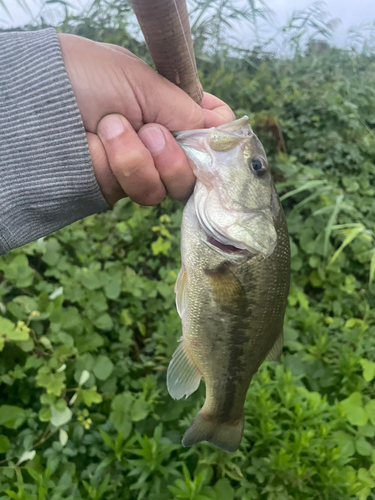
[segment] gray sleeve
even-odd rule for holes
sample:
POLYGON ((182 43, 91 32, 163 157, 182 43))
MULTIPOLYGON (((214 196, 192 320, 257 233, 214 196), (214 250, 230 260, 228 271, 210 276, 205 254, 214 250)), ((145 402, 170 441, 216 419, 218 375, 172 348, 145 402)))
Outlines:
POLYGON ((53 28, 36 32, 0 33, 0 255, 31 241, 46 235, 91 214, 103 211, 107 206, 95 178, 82 121, 64 65, 57 36, 53 28))

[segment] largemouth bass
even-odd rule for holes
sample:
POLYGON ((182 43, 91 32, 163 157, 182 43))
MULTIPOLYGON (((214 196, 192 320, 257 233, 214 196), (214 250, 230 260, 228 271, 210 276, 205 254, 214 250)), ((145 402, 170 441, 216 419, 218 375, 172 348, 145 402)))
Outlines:
POLYGON ((188 157, 197 179, 194 191, 183 212, 181 244, 182 265, 175 287, 177 309, 182 321, 183 335, 168 367, 167 384, 170 395, 176 399, 187 397, 197 389, 203 375, 206 386, 205 403, 185 433, 182 442, 183 446, 190 446, 204 440, 227 452, 234 452, 239 448, 244 426, 244 402, 251 379, 265 359, 279 359, 283 345, 283 321, 289 287, 290 259, 289 241, 285 218, 273 181, 262 144, 252 130, 246 117, 216 128, 176 133, 176 139, 188 157))

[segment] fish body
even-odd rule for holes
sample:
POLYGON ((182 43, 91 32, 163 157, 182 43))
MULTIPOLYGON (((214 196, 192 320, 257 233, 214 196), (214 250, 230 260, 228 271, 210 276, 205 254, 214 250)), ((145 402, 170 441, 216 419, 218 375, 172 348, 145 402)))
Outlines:
POLYGON ((182 444, 190 446, 204 440, 227 452, 233 452, 239 447, 244 425, 244 402, 251 379, 265 359, 278 359, 283 343, 282 327, 289 287, 290 259, 289 239, 284 214, 277 195, 262 146, 245 117, 229 124, 212 129, 179 133, 176 138, 188 157, 197 178, 195 189, 184 210, 182 225, 181 247, 182 265, 176 284, 176 298, 177 308, 182 320, 183 335, 169 366, 167 377, 168 390, 175 399, 187 397, 198 388, 202 375, 206 385, 206 399, 204 405, 185 433, 182 444))

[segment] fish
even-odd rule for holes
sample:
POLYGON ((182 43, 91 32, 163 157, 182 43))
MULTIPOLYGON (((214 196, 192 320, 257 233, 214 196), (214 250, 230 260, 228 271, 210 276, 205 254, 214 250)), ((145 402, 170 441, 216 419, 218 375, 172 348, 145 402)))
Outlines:
POLYGON ((195 189, 184 208, 181 229, 181 267, 175 287, 177 309, 182 325, 182 336, 169 364, 167 372, 167 387, 172 399, 186 398, 198 389, 202 376, 205 382, 206 394, 204 405, 194 418, 183 436, 182 445, 186 447, 205 441, 228 453, 235 452, 240 446, 244 425, 244 402, 252 378, 264 360, 275 360, 280 357, 283 347, 283 322, 289 288, 290 264, 290 245, 285 216, 276 191, 264 149, 245 117, 215 128, 179 132, 175 134, 176 140, 185 153, 196 177, 195 189))

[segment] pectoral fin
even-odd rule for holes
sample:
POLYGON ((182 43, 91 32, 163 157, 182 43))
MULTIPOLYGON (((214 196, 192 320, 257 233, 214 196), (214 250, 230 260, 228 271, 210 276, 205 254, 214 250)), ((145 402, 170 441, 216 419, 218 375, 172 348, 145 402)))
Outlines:
POLYGON ((168 367, 167 376, 167 385, 168 391, 172 398, 176 399, 180 399, 185 396, 186 398, 198 389, 201 378, 201 375, 193 360, 192 360, 187 351, 187 342, 183 337, 180 344, 173 355, 168 367))
POLYGON ((187 281, 187 273, 183 264, 177 278, 175 286, 176 302, 177 312, 182 320, 187 308, 188 304, 187 281))
POLYGON ((283 347, 283 333, 281 333, 277 339, 275 343, 267 355, 265 359, 265 361, 278 361, 282 353, 283 347))

